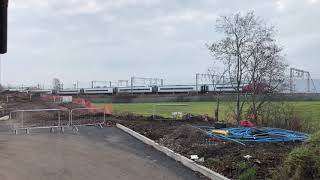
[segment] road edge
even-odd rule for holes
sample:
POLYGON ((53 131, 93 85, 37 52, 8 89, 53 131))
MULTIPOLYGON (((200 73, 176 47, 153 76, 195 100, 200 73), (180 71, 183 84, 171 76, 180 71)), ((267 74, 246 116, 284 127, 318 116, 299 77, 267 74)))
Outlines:
POLYGON ((183 156, 178 153, 176 153, 170 149, 161 145, 150 139, 126 127, 122 125, 117 123, 116 126, 118 128, 132 136, 146 144, 151 146, 157 150, 165 154, 171 158, 181 163, 186 167, 194 171, 198 172, 207 177, 211 179, 218 180, 229 180, 229 179, 220 174, 209 169, 196 163, 193 161, 183 156))

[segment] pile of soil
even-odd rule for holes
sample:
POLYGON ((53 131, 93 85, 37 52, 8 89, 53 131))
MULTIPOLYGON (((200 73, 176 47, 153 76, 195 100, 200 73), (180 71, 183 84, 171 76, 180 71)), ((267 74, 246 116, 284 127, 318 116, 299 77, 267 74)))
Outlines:
MULTIPOLYGON (((112 115, 113 119, 128 121, 157 121, 172 120, 171 118, 167 118, 162 116, 157 115, 145 116, 135 114, 131 113, 117 113, 112 115)), ((183 118, 182 120, 187 120, 183 118)))
POLYGON ((205 152, 205 147, 203 147, 203 145, 212 144, 219 144, 215 142, 221 142, 221 140, 219 139, 214 138, 208 135, 199 129, 192 127, 194 126, 188 125, 182 125, 175 128, 169 133, 165 135, 160 139, 157 141, 161 144, 176 152, 178 152, 181 154, 185 155, 186 157, 190 157, 190 155, 198 155, 202 157, 204 156, 205 152))
POLYGON ((175 129, 174 125, 167 121, 168 122, 162 122, 158 121, 151 123, 151 121, 120 121, 121 124, 123 124, 127 127, 141 134, 154 140, 158 140, 164 136, 165 135, 170 133, 175 129))
POLYGON ((59 104, 60 109, 61 108, 72 109, 80 108, 84 108, 84 107, 78 104, 72 103, 63 103, 59 104))
MULTIPOLYGON (((30 96, 30 94, 18 92, 13 92, 5 91, 0 93, 0 118, 9 115, 13 111, 18 110, 41 109, 63 109, 67 110, 77 108, 83 108, 83 106, 77 104, 71 103, 58 103, 46 101, 39 97, 35 96, 30 96)), ((58 116, 57 112, 51 111, 38 111, 40 112, 24 113, 24 124, 30 127, 37 126, 41 126, 42 124, 51 125, 53 126, 58 124, 57 120, 58 116)), ((66 125, 69 121, 69 113, 62 111, 60 114, 60 120, 62 125, 66 125)), ((21 116, 21 113, 13 113, 12 116, 17 116, 21 116)), ((15 123, 19 124, 19 120, 15 123)), ((19 117, 15 118, 20 119, 19 117)), ((16 121, 11 121, 14 122, 16 121)))
POLYGON ((176 152, 188 157, 191 155, 197 155, 201 158, 204 157, 204 162, 198 162, 201 164, 229 178, 236 179, 247 169, 252 168, 256 170, 258 179, 272 178, 274 173, 287 155, 293 148, 301 144, 300 142, 266 143, 248 143, 244 146, 235 142, 218 139, 208 135, 203 131, 195 127, 194 125, 203 125, 203 121, 189 121, 191 122, 179 121, 122 121, 121 123, 139 133, 150 138, 176 152))
POLYGON ((2 117, 6 115, 9 115, 10 112, 16 110, 39 109, 67 109, 82 108, 83 106, 73 103, 57 103, 45 101, 38 97, 32 96, 30 99, 30 94, 18 92, 13 92, 5 91, 0 93, 0 106, 1 104, 0 111, 0 116, 2 117))

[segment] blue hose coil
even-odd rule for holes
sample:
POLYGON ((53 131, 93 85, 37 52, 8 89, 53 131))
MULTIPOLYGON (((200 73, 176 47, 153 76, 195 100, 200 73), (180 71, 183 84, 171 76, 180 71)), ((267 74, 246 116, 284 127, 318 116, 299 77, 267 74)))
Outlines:
POLYGON ((231 139, 244 142, 279 142, 300 141, 304 141, 309 138, 309 135, 305 133, 293 131, 277 128, 272 128, 266 127, 262 128, 250 127, 228 128, 220 129, 228 131, 228 135, 222 134, 218 134, 211 131, 215 129, 212 127, 205 127, 201 126, 203 127, 197 127, 204 130, 211 136, 212 136, 223 139, 229 140, 231 139))

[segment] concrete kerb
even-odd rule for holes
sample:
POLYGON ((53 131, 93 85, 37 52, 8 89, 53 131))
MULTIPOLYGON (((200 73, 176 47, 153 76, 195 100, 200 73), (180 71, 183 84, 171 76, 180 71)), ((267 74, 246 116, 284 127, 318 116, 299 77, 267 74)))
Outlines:
POLYGON ((213 171, 203 166, 199 165, 193 161, 163 146, 162 146, 154 141, 134 131, 120 124, 116 124, 117 128, 118 128, 129 134, 139 140, 153 147, 159 151, 163 153, 181 163, 186 167, 187 167, 192 170, 198 172, 207 177, 214 180, 230 180, 220 174, 213 171))

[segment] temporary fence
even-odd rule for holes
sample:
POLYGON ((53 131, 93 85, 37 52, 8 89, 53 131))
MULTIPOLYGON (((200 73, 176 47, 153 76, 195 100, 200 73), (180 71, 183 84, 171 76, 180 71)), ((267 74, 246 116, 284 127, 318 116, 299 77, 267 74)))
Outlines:
POLYGON ((25 130, 28 134, 30 129, 37 129, 50 128, 53 132, 55 128, 60 128, 63 132, 65 127, 73 127, 77 129, 78 126, 98 125, 98 126, 102 127, 106 120, 106 112, 104 108, 77 108, 72 110, 64 109, 42 109, 22 110, 18 110, 10 112, 10 121, 9 125, 15 132, 17 134, 19 130, 25 130))
POLYGON ((29 129, 42 128, 54 128, 58 127, 62 128, 70 125, 70 112, 69 110, 59 109, 34 109, 32 110, 18 110, 10 112, 10 119, 11 123, 10 124, 12 129, 14 129, 17 134, 17 130, 25 129, 28 132, 29 129))

